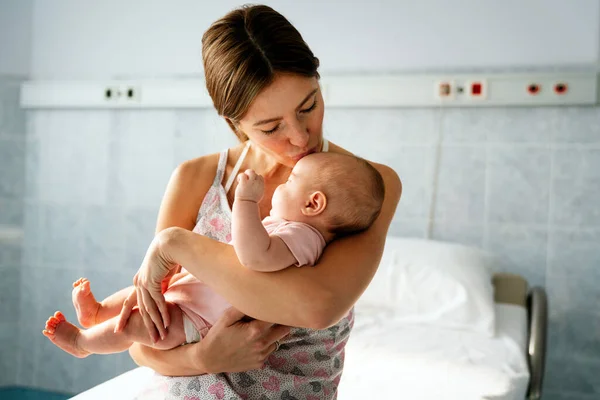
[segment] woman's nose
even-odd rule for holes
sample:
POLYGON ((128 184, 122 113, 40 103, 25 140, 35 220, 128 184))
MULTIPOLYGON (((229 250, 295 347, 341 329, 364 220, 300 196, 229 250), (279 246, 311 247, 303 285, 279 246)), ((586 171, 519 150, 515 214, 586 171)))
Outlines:
POLYGON ((297 123, 290 127, 289 138, 290 143, 297 147, 305 148, 308 143, 310 135, 309 134, 303 123, 299 121, 297 123))

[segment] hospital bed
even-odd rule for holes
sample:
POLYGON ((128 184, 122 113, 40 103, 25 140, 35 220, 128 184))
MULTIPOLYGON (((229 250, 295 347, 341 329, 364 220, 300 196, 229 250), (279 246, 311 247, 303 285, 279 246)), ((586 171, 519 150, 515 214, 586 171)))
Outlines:
MULTIPOLYGON (((467 400, 475 399, 506 400, 541 399, 546 348, 548 305, 545 290, 540 287, 530 288, 524 277, 494 270, 503 267, 496 257, 473 248, 432 241, 389 237, 379 269, 371 284, 355 308, 355 327, 346 348, 345 366, 338 394, 339 400, 393 399, 430 400, 448 399, 467 400), (486 292, 478 299, 471 293, 486 285, 489 276, 490 300, 487 305, 486 292), (426 316, 437 303, 455 305, 445 307, 443 311, 426 316), (456 286, 454 294, 446 289, 452 285, 456 286), (472 325, 460 326, 461 319, 472 325), (409 315, 415 309, 420 309, 420 313, 409 315), (467 292, 470 284, 476 289, 467 292), (473 318, 481 318, 481 324, 473 318)), ((115 393, 120 393, 121 399, 133 398, 154 373, 146 368, 137 368, 74 397, 79 400, 115 398, 115 393)))

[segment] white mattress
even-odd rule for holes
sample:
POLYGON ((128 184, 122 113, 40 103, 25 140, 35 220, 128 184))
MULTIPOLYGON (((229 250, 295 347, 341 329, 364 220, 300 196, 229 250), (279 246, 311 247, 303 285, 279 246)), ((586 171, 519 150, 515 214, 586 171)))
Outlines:
MULTIPOLYGON (((526 356, 526 312, 523 307, 496 304, 496 337, 492 339, 456 330, 443 330, 430 327, 409 327, 394 323, 392 316, 357 307, 355 327, 347 346, 345 367, 339 390, 339 400, 390 399, 409 399, 414 400, 437 399, 468 399, 523 400, 526 394, 529 378, 526 356)), ((120 393, 119 399, 132 399, 152 376, 153 372, 146 368, 137 368, 74 397, 75 400, 116 399, 115 394, 120 393)))
POLYGON ((489 338, 463 331, 401 325, 393 322, 393 316, 377 311, 357 308, 355 327, 346 349, 346 361, 339 391, 339 399, 346 400, 378 398, 385 399, 469 399, 523 400, 526 395, 529 378, 526 356, 527 318, 525 308, 513 305, 496 304, 496 337, 489 338))

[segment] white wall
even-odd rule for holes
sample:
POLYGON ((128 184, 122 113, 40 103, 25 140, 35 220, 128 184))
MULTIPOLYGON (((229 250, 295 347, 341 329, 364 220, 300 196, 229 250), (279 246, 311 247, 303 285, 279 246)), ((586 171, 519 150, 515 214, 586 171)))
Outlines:
MULTIPOLYGON (((284 14, 298 28, 321 61, 322 72, 364 72, 435 70, 474 68, 544 67, 597 64, 600 57, 600 2, 593 0, 566 1, 562 0, 419 0, 376 0, 357 2, 306 0, 268 0, 264 1, 284 14)), ((201 74, 200 39, 210 23, 244 1, 173 0, 168 2, 160 0, 109 0, 90 2, 75 0, 35 0, 34 5, 31 75, 40 79, 60 79, 133 77, 166 77, 201 74)))
POLYGON ((31 42, 31 30, 33 7, 33 0, 0 0, 0 75, 20 76, 24 76, 28 75, 30 66, 31 42))

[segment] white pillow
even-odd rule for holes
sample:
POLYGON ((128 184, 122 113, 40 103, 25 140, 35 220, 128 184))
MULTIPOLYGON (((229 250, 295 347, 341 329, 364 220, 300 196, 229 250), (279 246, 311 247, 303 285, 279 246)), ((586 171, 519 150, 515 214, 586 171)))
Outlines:
POLYGON ((492 277, 493 266, 499 262, 497 258, 481 250, 460 245, 420 239, 389 237, 387 239, 383 256, 378 271, 373 280, 357 304, 357 314, 380 312, 395 321, 413 324, 429 324, 442 327, 482 333, 490 337, 494 335, 495 323, 492 277))

